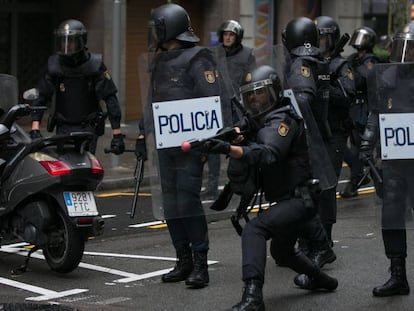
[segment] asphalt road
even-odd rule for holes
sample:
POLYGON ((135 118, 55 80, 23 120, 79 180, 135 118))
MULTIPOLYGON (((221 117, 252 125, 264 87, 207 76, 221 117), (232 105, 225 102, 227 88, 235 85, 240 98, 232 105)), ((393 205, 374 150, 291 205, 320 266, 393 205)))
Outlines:
MULTIPOLYGON (((98 193, 100 211, 106 218, 105 234, 87 243, 83 260, 79 268, 66 276, 51 272, 39 252, 31 261, 28 272, 18 276, 11 275, 10 271, 22 263, 24 257, 19 255, 28 251, 17 245, 3 246, 0 250, 0 303, 45 304, 57 307, 72 307, 78 310, 166 310, 170 311, 197 310, 225 310, 240 300, 243 285, 241 281, 241 257, 240 238, 235 232, 226 215, 209 215, 209 228, 210 246, 209 259, 210 285, 206 288, 198 290, 187 289, 184 283, 163 284, 159 276, 174 266, 175 255, 167 229, 163 226, 151 227, 148 223, 153 221, 150 197, 140 196, 140 209, 133 221, 128 216, 131 200, 131 196, 115 194, 108 197, 106 193, 98 193)), ((335 262, 323 268, 326 272, 338 278, 339 286, 335 293, 310 292, 297 288, 293 283, 294 272, 286 268, 277 267, 269 257, 267 266, 264 297, 267 310, 412 310, 414 303, 413 295, 385 298, 376 298, 371 295, 372 287, 383 283, 388 277, 388 263, 383 253, 383 248, 374 203, 373 193, 346 200, 338 199, 338 221, 334 228, 335 251, 338 257, 335 262)), ((408 280, 414 280, 414 262, 407 260, 408 280)), ((413 232, 408 232, 409 250, 414 244, 413 232)))

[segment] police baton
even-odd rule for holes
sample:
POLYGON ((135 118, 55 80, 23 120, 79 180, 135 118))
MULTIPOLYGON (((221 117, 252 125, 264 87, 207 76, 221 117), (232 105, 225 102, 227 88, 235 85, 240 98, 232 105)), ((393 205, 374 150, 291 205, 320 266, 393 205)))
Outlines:
POLYGON ((143 179, 144 167, 144 161, 142 157, 137 157, 136 168, 135 166, 134 175, 135 187, 134 192, 133 201, 130 214, 130 218, 134 218, 135 213, 137 205, 139 189, 143 179))
POLYGON ((383 180, 380 173, 375 165, 372 160, 373 159, 367 159, 368 166, 370 167, 371 172, 374 176, 372 177, 376 178, 377 181, 382 184, 383 182, 383 180))
MULTIPOLYGON (((137 205, 139 191, 141 183, 142 183, 144 171, 144 161, 142 157, 137 157, 137 160, 134 172, 134 181, 135 183, 133 200, 131 208, 130 217, 130 218, 134 218, 135 213, 137 205)), ((114 153, 114 151, 110 148, 105 148, 104 151, 106 153, 114 153)), ((135 154, 135 150, 127 149, 123 151, 126 152, 134 152, 135 154)))

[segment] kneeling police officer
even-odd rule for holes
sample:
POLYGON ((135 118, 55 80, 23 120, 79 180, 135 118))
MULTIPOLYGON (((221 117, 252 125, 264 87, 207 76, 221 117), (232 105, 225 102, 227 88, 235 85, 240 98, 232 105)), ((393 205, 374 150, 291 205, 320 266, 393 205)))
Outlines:
POLYGON ((294 247, 304 225, 315 217, 316 213, 312 197, 316 194, 308 184, 312 177, 310 160, 304 121, 292 107, 289 99, 283 97, 281 84, 275 69, 269 66, 261 66, 252 71, 251 80, 247 81, 240 88, 243 104, 250 117, 242 120, 236 130, 249 131, 253 141, 239 145, 244 138, 241 134, 233 144, 215 139, 211 139, 207 152, 225 154, 234 159, 248 163, 256 168, 259 175, 260 187, 266 199, 270 204, 269 208, 258 213, 257 217, 248 222, 242 232, 242 277, 245 284, 242 300, 230 310, 265 310, 262 293, 266 260, 266 241, 272 238, 275 260, 299 273, 306 275, 306 281, 300 287, 311 290, 318 289, 335 290, 338 284, 337 280, 327 275, 301 251, 294 247))

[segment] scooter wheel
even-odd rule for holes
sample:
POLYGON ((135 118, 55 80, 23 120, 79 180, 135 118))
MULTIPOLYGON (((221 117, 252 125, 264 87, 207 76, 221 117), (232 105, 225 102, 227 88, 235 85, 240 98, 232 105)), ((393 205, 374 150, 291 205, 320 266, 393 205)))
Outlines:
POLYGON ((61 273, 68 273, 77 268, 83 255, 85 244, 85 240, 80 232, 71 221, 71 218, 62 211, 58 211, 56 215, 56 220, 50 234, 50 241, 43 250, 45 258, 50 268, 54 271, 61 273))

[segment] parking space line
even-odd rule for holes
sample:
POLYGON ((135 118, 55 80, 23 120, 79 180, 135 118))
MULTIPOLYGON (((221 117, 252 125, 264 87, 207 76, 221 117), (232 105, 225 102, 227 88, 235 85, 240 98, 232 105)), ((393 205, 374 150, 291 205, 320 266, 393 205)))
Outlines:
MULTIPOLYGON (((147 273, 143 274, 138 274, 132 273, 110 268, 81 262, 79 265, 79 267, 91 270, 107 273, 124 277, 113 281, 119 283, 125 283, 149 278, 161 275, 170 271, 172 268, 165 269, 147 273)), ((124 254, 114 253, 90 252, 84 252, 85 255, 97 256, 112 257, 126 258, 139 259, 146 259, 168 261, 176 261, 176 258, 168 257, 147 256, 139 255, 124 254)), ((18 246, 19 247, 8 245, 3 246, 0 250, 1 251, 9 253, 14 253, 22 256, 26 256, 28 251, 26 249, 22 249, 21 246, 28 245, 27 243, 19 243, 18 246)), ((31 257, 44 260, 44 256, 38 253, 39 252, 34 252, 31 257)), ((219 261, 213 261, 209 260, 208 265, 216 264, 219 261)))
POLYGON ((41 295, 36 297, 31 297, 25 298, 26 300, 37 301, 43 301, 73 295, 84 292, 88 291, 88 289, 73 289, 65 291, 59 292, 54 291, 36 286, 12 280, 6 278, 0 277, 0 283, 6 285, 39 294, 41 295))

